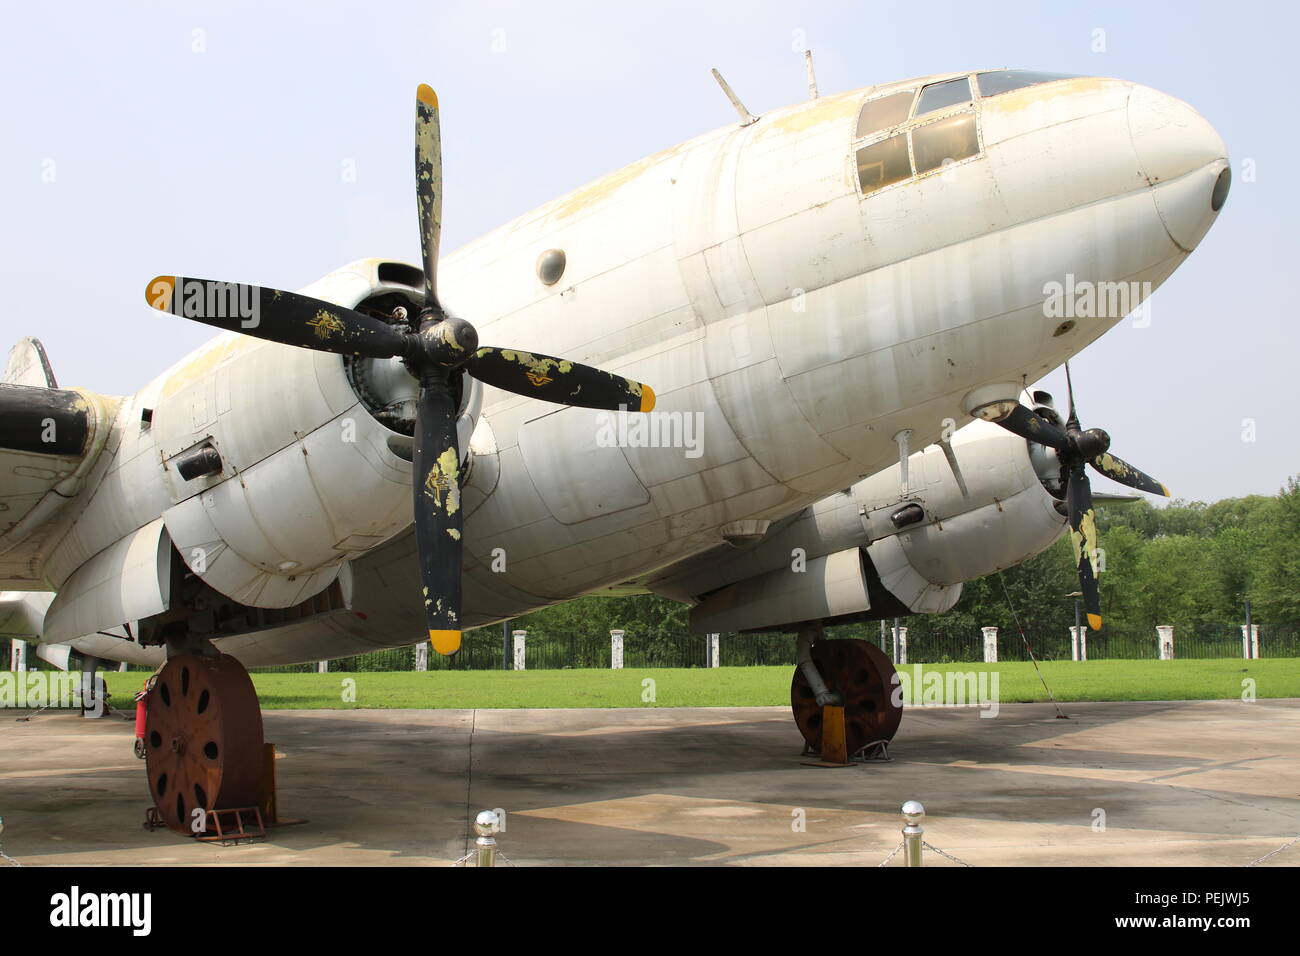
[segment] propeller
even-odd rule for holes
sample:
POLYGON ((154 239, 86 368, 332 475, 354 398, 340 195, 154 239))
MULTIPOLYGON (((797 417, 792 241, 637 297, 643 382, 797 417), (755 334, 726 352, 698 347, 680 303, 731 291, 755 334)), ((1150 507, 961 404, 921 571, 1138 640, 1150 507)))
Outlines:
POLYGON ((1100 599, 1097 578, 1098 537, 1091 489, 1085 464, 1116 481, 1136 489, 1168 497, 1169 491, 1165 485, 1109 452, 1111 438, 1102 428, 1082 429, 1076 410, 1069 367, 1066 362, 1069 415, 1063 428, 1031 409, 1019 404, 996 423, 1027 440, 1052 448, 1057 452, 1066 486, 1066 500, 1075 561, 1089 627, 1094 631, 1101 630, 1100 599))
POLYGON ((158 276, 146 288, 146 299, 152 308, 212 326, 284 344, 339 354, 383 358, 399 357, 420 383, 415 426, 413 465, 414 518, 426 620, 430 642, 442 655, 456 652, 461 642, 461 579, 463 559, 460 450, 456 428, 459 376, 464 373, 500 389, 564 405, 609 410, 651 411, 656 401, 651 387, 581 363, 538 353, 479 345, 477 330, 469 322, 449 314, 438 299, 437 274, 443 188, 438 100, 429 85, 417 89, 415 161, 417 199, 424 279, 424 305, 413 318, 400 309, 394 312, 396 324, 304 295, 249 285, 175 276, 158 276))

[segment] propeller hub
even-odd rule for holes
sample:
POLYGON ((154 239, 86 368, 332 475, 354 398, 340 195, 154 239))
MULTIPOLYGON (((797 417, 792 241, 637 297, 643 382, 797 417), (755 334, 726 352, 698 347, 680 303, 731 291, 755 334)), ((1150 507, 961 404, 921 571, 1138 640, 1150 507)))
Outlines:
POLYGON ((462 319, 451 317, 445 317, 440 320, 424 325, 414 337, 416 344, 415 364, 422 370, 433 368, 450 369, 463 364, 475 354, 479 347, 477 331, 472 324, 462 319))
POLYGON ((1075 449, 1084 460, 1090 460, 1104 454, 1109 449, 1111 442, 1110 436, 1104 430, 1097 428, 1092 428, 1077 434, 1074 438, 1075 449))

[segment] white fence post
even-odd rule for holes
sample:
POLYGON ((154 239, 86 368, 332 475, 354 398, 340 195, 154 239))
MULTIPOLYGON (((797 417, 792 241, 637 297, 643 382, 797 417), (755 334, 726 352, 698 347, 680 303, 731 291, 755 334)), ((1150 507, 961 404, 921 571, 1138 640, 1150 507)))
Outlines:
POLYGON ((429 642, 421 642, 415 645, 414 652, 414 670, 420 672, 428 670, 429 650, 429 642))
POLYGON ((1174 626, 1157 626, 1158 638, 1158 659, 1163 660, 1171 660, 1175 658, 1174 649, 1174 626))
POLYGON ((26 642, 16 638, 11 640, 11 653, 10 670, 17 672, 21 672, 26 670, 26 642))
POLYGON ((1077 661, 1087 661, 1086 635, 1089 629, 1086 626, 1070 627, 1071 639, 1072 660, 1077 661))
POLYGON ((1255 624, 1249 625, 1249 634, 1247 625, 1241 625, 1242 639, 1243 657, 1247 659, 1258 659, 1259 655, 1259 626, 1255 624))
POLYGON ((998 659, 998 649, 997 645, 998 627, 982 627, 983 639, 983 651, 985 663, 996 663, 998 659))
POLYGON ((624 665, 624 641, 625 631, 621 629, 614 629, 610 631, 611 645, 611 669, 623 669, 624 665))
POLYGON ((526 656, 525 652, 526 630, 513 630, 513 669, 518 671, 526 669, 526 656))
POLYGON ((317 664, 317 673, 323 674, 328 673, 328 661, 318 661, 317 664))
POLYGON ((712 668, 716 668, 720 667, 720 633, 711 633, 707 635, 707 665, 712 668))
POLYGON ((898 657, 897 664, 904 665, 907 663, 907 634, 908 628, 905 626, 900 626, 897 630, 897 647, 898 657))

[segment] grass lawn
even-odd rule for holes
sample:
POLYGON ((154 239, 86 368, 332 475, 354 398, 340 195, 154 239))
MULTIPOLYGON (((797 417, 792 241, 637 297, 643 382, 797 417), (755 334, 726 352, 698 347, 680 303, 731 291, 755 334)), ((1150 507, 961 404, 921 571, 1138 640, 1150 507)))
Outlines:
MULTIPOLYGON (((256 674, 252 676, 264 709, 498 708, 595 708, 789 705, 791 666, 701 669, 633 668, 618 670, 460 671, 274 674, 256 674), (352 700, 344 700, 349 687, 354 691, 352 700)), ((1240 699, 1251 679, 1255 697, 1300 697, 1300 658, 1254 660, 1222 659, 1217 660, 1046 662, 1039 665, 1057 701, 1240 699)), ((912 701, 925 686, 925 674, 932 672, 997 672, 997 698, 1001 703, 1043 701, 1048 699, 1031 663, 921 665, 921 685, 907 688, 912 701)), ((144 681, 145 673, 105 673, 116 706, 125 707, 144 681)), ((904 668, 908 685, 916 684, 914 664, 904 668)))

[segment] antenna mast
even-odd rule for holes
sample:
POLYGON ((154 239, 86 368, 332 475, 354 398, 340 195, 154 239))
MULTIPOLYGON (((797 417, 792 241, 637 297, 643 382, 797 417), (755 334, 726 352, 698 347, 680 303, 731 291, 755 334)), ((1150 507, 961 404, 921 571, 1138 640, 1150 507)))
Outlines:
POLYGON ((740 126, 744 127, 756 122, 758 118, 749 112, 717 69, 712 69, 713 75, 732 104, 740 118, 740 126))

